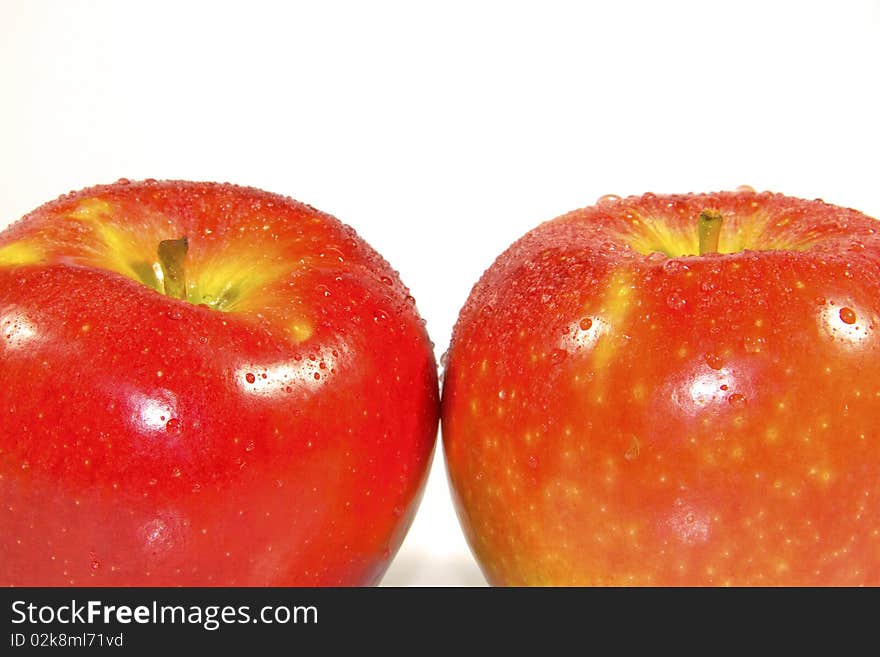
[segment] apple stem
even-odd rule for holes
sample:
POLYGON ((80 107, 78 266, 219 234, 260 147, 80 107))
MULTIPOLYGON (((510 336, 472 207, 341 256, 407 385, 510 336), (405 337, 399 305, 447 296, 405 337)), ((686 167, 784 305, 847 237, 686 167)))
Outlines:
POLYGON ((159 241, 158 250, 158 260, 162 273, 165 295, 182 300, 186 299, 185 259, 188 249, 188 240, 185 236, 179 239, 159 241))
POLYGON ((720 212, 713 210, 704 210, 699 214, 698 225, 699 247, 699 255, 703 255, 711 253, 717 253, 723 218, 720 212))

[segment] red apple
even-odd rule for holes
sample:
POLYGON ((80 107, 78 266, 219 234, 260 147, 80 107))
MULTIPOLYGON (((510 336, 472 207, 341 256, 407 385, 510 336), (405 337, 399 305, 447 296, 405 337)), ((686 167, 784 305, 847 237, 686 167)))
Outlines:
POLYGON ((460 315, 448 355, 442 414, 445 455, 459 515, 469 541, 490 583, 512 585, 880 585, 880 238, 876 221, 851 209, 742 189, 736 193, 628 198, 606 197, 597 204, 540 225, 502 254, 477 284, 460 315))
POLYGON ((438 410, 436 371, 430 342, 410 295, 390 266, 347 226, 307 205, 258 190, 219 184, 123 181, 67 195, 38 209, 0 235, 0 585, 367 585, 380 579, 412 520, 426 476, 436 434, 438 410))

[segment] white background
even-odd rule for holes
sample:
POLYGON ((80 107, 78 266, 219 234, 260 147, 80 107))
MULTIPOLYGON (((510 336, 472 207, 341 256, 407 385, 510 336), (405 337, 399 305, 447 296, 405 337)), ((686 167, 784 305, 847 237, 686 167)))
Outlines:
MULTIPOLYGON (((446 349, 455 317, 479 275, 506 246, 538 222, 594 202, 600 195, 725 190, 742 184, 846 205, 880 218, 880 3, 867 1, 811 2, 454 2, 244 2, 0 0, 0 227, 64 192, 125 177, 230 181, 292 196, 333 214, 353 226, 399 270, 418 301, 439 355, 446 349)), ((393 585, 469 585, 484 583, 460 532, 449 497, 439 450, 419 516, 383 583, 393 585)))

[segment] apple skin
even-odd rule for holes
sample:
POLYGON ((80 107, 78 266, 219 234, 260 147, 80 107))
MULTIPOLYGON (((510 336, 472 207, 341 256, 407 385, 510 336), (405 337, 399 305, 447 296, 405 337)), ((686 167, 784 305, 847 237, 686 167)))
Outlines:
POLYGON ((719 194, 609 198, 536 227, 502 254, 477 283, 460 315, 447 356, 442 403, 442 432, 449 477, 462 527, 489 582, 498 585, 880 585, 880 241, 877 221, 857 212, 823 203, 745 190, 719 194), (697 217, 706 209, 720 212, 724 220, 718 253, 697 254, 697 217))
POLYGON ((160 586, 370 585, 379 581, 409 527, 423 490, 436 436, 439 408, 436 366, 424 324, 398 274, 349 227, 309 206, 266 192, 223 184, 125 180, 67 195, 38 209, 0 235, 0 585, 160 586), (190 244, 186 260, 189 302, 157 293, 153 263, 159 241, 186 236, 190 244))

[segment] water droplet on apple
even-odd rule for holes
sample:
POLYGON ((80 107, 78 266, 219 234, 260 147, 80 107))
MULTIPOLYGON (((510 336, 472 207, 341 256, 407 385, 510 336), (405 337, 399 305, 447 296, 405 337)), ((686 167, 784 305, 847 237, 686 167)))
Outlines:
POLYGON ((91 560, 90 566, 93 571, 97 571, 101 565, 99 561, 94 553, 90 553, 90 562, 91 560))
POLYGON ((852 309, 847 307, 840 308, 839 315, 840 319, 846 324, 850 325, 854 324, 857 318, 856 313, 852 309))
POLYGON ((123 177, 124 178, 119 178, 116 182, 117 185, 126 186, 124 185, 128 185, 132 182, 128 179, 123 177))
POLYGON ((734 406, 742 406, 745 402, 745 396, 739 393, 733 393, 728 399, 728 403, 734 406))
POLYGON ((182 425, 180 421, 176 418, 172 418, 167 421, 165 426, 166 432, 173 434, 179 434, 182 430, 182 425))
POLYGON ((708 366, 713 369, 717 370, 721 369, 723 363, 721 357, 717 354, 713 352, 709 352, 704 355, 704 359, 708 366))
POLYGON ((184 317, 182 313, 178 308, 174 308, 167 311, 166 314, 167 317, 172 320, 180 320, 184 317))
POLYGON ((255 447, 255 444, 253 440, 250 440, 246 445, 245 450, 246 452, 250 452, 254 451, 255 447))
POLYGON ((592 327, 593 323, 592 319, 587 317, 580 320, 579 325, 580 330, 584 331, 588 331, 592 327))
POLYGON ((738 192, 743 192, 754 193, 757 191, 752 186, 748 185, 740 185, 736 188, 738 192))
POLYGON ((393 508, 393 515, 396 517, 401 517, 403 514, 405 510, 403 506, 397 505, 393 508))
POLYGON ((392 279, 386 276, 381 276, 380 281, 381 279, 381 282, 389 286, 393 286, 393 283, 392 279))
POLYGON ((550 354, 551 359, 555 365, 556 364, 561 363, 567 356, 567 351, 560 349, 553 349, 550 354))
POLYGON ((681 290, 677 290, 668 295, 666 302, 669 308, 673 310, 681 310, 686 306, 687 302, 682 294, 681 290))
POLYGON ((255 375, 252 373, 247 373, 245 377, 246 381, 250 384, 251 384, 255 383, 256 379, 255 375))
POLYGON ((683 264, 679 261, 674 259, 670 259, 665 262, 663 267, 665 272, 669 274, 676 274, 683 268, 683 264))
POLYGON ((640 442, 636 437, 632 437, 631 443, 630 444, 624 455, 624 457, 626 460, 631 462, 636 460, 640 454, 640 442))
POLYGON ((207 336, 200 336, 199 339, 199 343, 204 345, 208 343, 208 339, 207 336))
POLYGON ((535 455, 530 455, 527 460, 528 467, 531 469, 537 469, 538 465, 538 461, 535 455))
POLYGON ((597 205, 607 205, 615 203, 621 200, 621 198, 619 195, 611 194, 607 194, 600 197, 597 201, 597 205))

